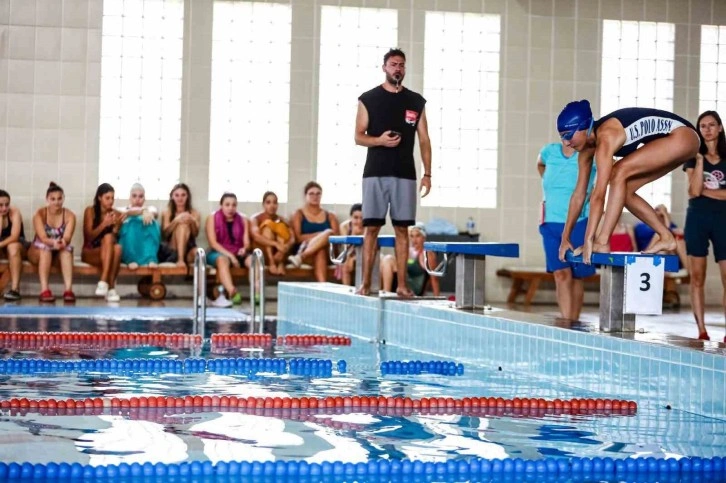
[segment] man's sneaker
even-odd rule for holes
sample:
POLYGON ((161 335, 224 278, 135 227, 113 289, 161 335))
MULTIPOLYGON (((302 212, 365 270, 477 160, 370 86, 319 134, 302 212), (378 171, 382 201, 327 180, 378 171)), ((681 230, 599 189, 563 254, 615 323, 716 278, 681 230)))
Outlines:
POLYGON ((233 306, 233 302, 229 300, 225 297, 223 295, 219 295, 216 299, 211 302, 211 305, 215 307, 226 308, 233 306))
POLYGON ((231 299, 233 305, 240 305, 242 302, 242 297, 240 293, 239 292, 235 292, 231 299))
POLYGON ((96 288, 95 293, 95 295, 101 297, 105 297, 109 291, 109 287, 108 283, 101 281, 99 281, 96 288))
POLYGON ((11 290, 13 289, 6 291, 4 295, 4 299, 7 301, 17 301, 21 299, 21 295, 20 294, 17 290, 11 290))
POLYGON ((302 264, 302 259, 300 255, 292 255, 288 257, 288 261, 296 268, 300 268, 302 264))
POLYGON ((120 301, 120 297, 114 288, 107 290, 106 298, 106 302, 118 302, 120 301))

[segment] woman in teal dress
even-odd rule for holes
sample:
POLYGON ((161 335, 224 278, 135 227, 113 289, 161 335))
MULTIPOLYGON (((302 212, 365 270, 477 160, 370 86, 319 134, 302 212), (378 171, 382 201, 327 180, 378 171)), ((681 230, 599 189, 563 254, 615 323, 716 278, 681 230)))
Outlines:
POLYGON ((148 266, 155 267, 158 263, 157 255, 160 243, 160 226, 157 220, 157 211, 154 207, 144 206, 145 200, 145 190, 141 184, 136 183, 131 187, 130 198, 130 204, 126 211, 126 217, 120 229, 119 242, 122 247, 122 263, 128 264, 129 269, 135 269, 139 266, 148 266))

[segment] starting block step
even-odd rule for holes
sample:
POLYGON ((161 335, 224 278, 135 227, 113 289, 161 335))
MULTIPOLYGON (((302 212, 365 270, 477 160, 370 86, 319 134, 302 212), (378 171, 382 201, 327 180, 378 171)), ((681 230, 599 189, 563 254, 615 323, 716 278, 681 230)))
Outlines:
MULTIPOLYGON (((664 272, 679 272, 679 261, 677 255, 668 255, 650 254, 627 252, 614 252, 612 253, 593 253, 591 257, 591 263, 597 265, 624 267, 630 263, 634 263, 636 258, 641 259, 652 259, 656 266, 661 263, 664 263, 664 272)), ((582 255, 575 256, 569 251, 567 255, 567 260, 574 263, 583 263, 582 259, 582 255)))
MULTIPOLYGON (((344 236, 329 236, 329 243, 334 244, 342 244, 352 246, 362 246, 364 241, 364 236, 360 235, 348 235, 344 236)), ((378 235, 378 247, 391 248, 395 247, 395 235, 378 235)))
POLYGON ((429 251, 460 255, 483 256, 491 256, 519 258, 519 245, 515 243, 477 242, 424 242, 424 249, 429 251))
MULTIPOLYGON (((601 265, 600 290, 600 312, 599 317, 600 329, 605 332, 635 332, 635 315, 662 315, 663 289, 665 272, 675 273, 680 269, 677 255, 665 255, 624 252, 592 253, 591 264, 601 265)), ((581 255, 575 256, 570 251, 566 255, 566 260, 575 263, 583 263, 581 255)))

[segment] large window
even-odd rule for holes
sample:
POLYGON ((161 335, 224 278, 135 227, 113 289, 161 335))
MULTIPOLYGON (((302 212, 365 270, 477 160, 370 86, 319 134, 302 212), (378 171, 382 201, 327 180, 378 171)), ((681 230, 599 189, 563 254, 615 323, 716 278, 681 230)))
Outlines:
POLYGON ((438 206, 484 208, 496 208, 497 190, 497 149, 500 52, 500 16, 465 13, 426 12, 424 56, 424 96, 427 100, 426 111, 433 153, 432 171, 434 186, 429 196, 422 199, 423 206, 438 206))
POLYGON ((699 113, 709 110, 721 111, 726 110, 726 26, 702 25, 701 30, 701 52, 699 113))
MULTIPOLYGON (((627 107, 651 107, 671 111, 673 107, 674 65, 674 46, 675 28, 673 23, 662 23, 610 20, 603 20, 603 40, 601 96, 601 114, 605 115, 617 109, 627 107)), ((663 204, 670 209, 671 203, 671 173, 639 189, 638 194, 653 206, 663 204)))
POLYGON ((235 193, 240 201, 261 201, 263 193, 268 190, 275 191, 280 202, 287 202, 288 180, 288 167, 291 35, 291 6, 283 4, 218 0, 214 2, 209 180, 209 200, 218 200, 223 192, 230 191, 235 193))
POLYGON ((183 0, 103 0, 101 86, 101 107, 99 161, 99 182, 108 182, 114 185, 116 192, 124 196, 134 182, 140 182, 145 186, 147 199, 167 199, 170 187, 178 181, 180 161, 180 133, 183 18, 183 0))
POLYGON ((397 46, 397 10, 345 7, 322 6, 321 13, 319 96, 318 131, 317 180, 323 186, 325 203, 341 203, 348 204, 361 201, 361 183, 366 154, 366 149, 355 145, 353 140, 358 98, 362 93, 382 83, 385 77, 381 69, 384 54, 391 48, 397 46))

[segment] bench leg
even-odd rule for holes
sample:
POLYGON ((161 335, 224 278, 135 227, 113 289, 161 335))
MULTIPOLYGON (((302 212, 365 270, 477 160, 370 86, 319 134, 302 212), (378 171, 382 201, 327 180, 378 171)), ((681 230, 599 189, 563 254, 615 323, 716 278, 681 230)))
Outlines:
POLYGON ((540 282, 540 278, 534 278, 529 281, 529 285, 526 293, 525 300, 525 305, 530 305, 537 291, 540 282))
POLYGON ((523 280, 519 278, 513 278, 512 285, 508 296, 507 303, 512 304, 516 302, 516 298, 522 291, 523 280))
POLYGON ((485 257, 475 257, 464 255, 458 255, 456 258, 456 267, 455 304, 456 308, 462 308, 467 309, 484 307, 485 303, 485 257))
POLYGON ((600 329, 605 332, 633 332, 635 329, 635 314, 624 314, 625 291, 624 290, 625 284, 624 267, 610 266, 604 266, 602 272, 600 284, 600 329))

